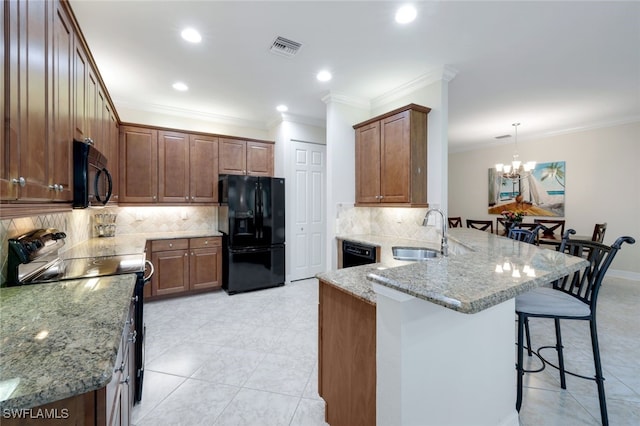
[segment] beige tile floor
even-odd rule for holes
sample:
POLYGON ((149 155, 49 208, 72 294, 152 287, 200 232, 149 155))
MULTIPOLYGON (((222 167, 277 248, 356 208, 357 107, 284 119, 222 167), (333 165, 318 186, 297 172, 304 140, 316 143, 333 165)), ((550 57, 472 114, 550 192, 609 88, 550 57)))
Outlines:
MULTIPOLYGON (((292 283, 283 287, 229 296, 222 291, 189 297, 148 303, 145 307, 147 333, 145 382, 142 402, 134 407, 133 420, 134 425, 296 425, 305 426, 324 425, 324 403, 317 393, 317 281, 313 279, 292 283)), ((599 310, 599 327, 610 421, 610 425, 640 425, 640 282, 607 278, 602 289, 599 310)), ((527 426, 554 425, 598 425, 600 417, 595 382, 568 378, 568 390, 560 390, 556 371, 547 371, 526 376, 523 406, 520 415, 520 424, 527 426)), ((587 325, 564 322, 562 326, 568 367, 589 375, 592 368, 587 325)), ((533 345, 553 343, 553 323, 531 320, 533 345)))

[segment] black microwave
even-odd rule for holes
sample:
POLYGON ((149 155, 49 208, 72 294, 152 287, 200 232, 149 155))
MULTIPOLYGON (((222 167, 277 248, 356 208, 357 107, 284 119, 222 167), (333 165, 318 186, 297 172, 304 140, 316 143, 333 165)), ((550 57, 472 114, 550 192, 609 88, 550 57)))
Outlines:
POLYGON ((107 168, 107 158, 99 151, 95 148, 90 138, 83 141, 73 140, 73 159, 74 189, 73 208, 85 208, 90 207, 103 206, 107 204, 112 194, 113 184, 111 175, 107 168))

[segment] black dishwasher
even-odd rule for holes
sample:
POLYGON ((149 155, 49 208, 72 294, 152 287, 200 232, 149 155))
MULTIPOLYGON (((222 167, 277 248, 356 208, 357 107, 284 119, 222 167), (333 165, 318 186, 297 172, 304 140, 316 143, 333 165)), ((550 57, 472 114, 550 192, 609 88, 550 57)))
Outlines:
POLYGON ((343 240, 342 245, 342 267, 345 268, 367 264, 376 263, 376 247, 374 246, 343 240))

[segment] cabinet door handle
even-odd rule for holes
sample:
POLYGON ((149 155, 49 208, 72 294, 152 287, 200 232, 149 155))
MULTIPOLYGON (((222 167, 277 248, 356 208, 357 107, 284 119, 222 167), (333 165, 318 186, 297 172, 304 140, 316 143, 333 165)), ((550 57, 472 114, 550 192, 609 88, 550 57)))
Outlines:
POLYGON ((173 246, 173 244, 171 243, 169 243, 169 247, 172 248, 173 246))
POLYGON ((128 385, 130 380, 130 376, 127 376, 125 380, 121 381, 120 384, 123 384, 128 385))
POLYGON ((134 343, 136 342, 137 332, 135 329, 131 334, 130 332, 130 336, 127 342, 134 343))
POLYGON ((24 187, 26 184, 26 179, 22 176, 17 179, 13 178, 12 181, 13 184, 16 184, 20 186, 20 187, 24 187))
POLYGON ((189 201, 187 200, 189 200, 189 196, 185 196, 185 200, 189 201))
POLYGON ((205 241, 204 244, 207 245, 208 243, 208 241, 205 241))

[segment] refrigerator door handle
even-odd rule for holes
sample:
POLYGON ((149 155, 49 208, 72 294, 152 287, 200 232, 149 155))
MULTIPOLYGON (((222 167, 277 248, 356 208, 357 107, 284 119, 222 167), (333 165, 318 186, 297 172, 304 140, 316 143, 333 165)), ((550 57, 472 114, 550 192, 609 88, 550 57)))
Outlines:
POLYGON ((262 183, 259 183, 259 207, 260 211, 259 212, 259 238, 262 239, 264 238, 263 226, 264 222, 264 207, 263 200, 262 183))

